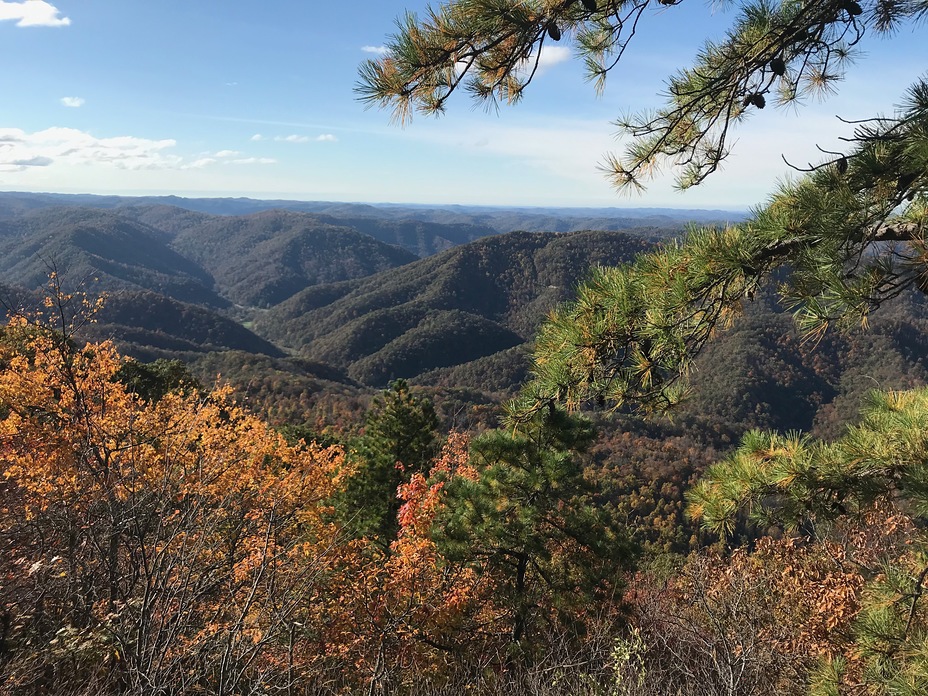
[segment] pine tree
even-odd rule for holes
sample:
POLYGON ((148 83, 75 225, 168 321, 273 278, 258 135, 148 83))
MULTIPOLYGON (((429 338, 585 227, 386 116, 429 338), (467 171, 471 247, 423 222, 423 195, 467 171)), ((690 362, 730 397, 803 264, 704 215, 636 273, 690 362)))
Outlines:
MULTIPOLYGON (((910 287, 924 288, 928 171, 928 83, 919 80, 894 115, 861 121, 847 152, 832 154, 798 181, 784 185, 744 223, 727 229, 695 229, 682 241, 619 269, 599 269, 580 290, 578 300, 558 310, 543 327, 536 346, 533 379, 517 409, 528 414, 554 401, 575 409, 588 401, 650 410, 670 407, 684 395, 687 370, 703 346, 776 271, 789 276, 782 293, 797 314, 800 326, 812 335, 831 326, 865 322, 870 310, 910 287)), ((732 131, 755 111, 771 104, 799 103, 802 97, 831 90, 850 66, 867 33, 889 34, 926 17, 926 0, 743 0, 724 40, 706 43, 693 64, 668 78, 665 105, 655 112, 620 119, 620 128, 631 140, 623 156, 609 156, 607 168, 617 188, 635 190, 664 164, 674 169, 681 189, 700 184, 718 168, 728 154, 732 131)), ((406 15, 383 57, 362 66, 359 96, 368 103, 393 107, 396 118, 406 122, 414 112, 442 113, 453 93, 463 88, 479 101, 517 102, 531 81, 543 46, 557 40, 572 41, 598 88, 625 53, 640 22, 656 22, 677 3, 671 0, 594 0, 578 3, 572 0, 452 0, 420 17, 406 15)))
POLYGON ((749 433, 734 454, 710 468, 702 482, 690 494, 690 513, 711 530, 727 536, 742 516, 764 528, 779 526, 813 536, 816 540, 838 539, 850 551, 847 558, 834 563, 862 574, 867 583, 860 595, 861 604, 848 645, 836 645, 815 676, 811 692, 817 696, 856 693, 914 696, 928 692, 928 607, 924 596, 928 575, 928 389, 873 394, 860 424, 851 428, 841 440, 828 444, 797 435, 784 436, 758 432, 749 433), (885 536, 868 554, 867 537, 874 534, 885 536))
POLYGON ((363 433, 354 443, 352 454, 357 469, 348 482, 343 496, 338 502, 340 513, 348 528, 359 538, 376 539, 385 550, 395 538, 398 529, 397 516, 400 506, 397 490, 400 485, 408 481, 413 474, 427 471, 432 458, 437 455, 439 448, 437 432, 438 422, 433 405, 427 398, 413 394, 404 380, 398 380, 374 399, 365 416, 363 433))
POLYGON ((557 410, 544 411, 517 432, 491 431, 473 439, 468 460, 473 476, 451 476, 443 492, 442 506, 433 524, 433 535, 440 551, 448 559, 475 567, 498 579, 510 612, 510 636, 513 643, 527 640, 535 623, 552 618, 544 612, 554 612, 555 618, 570 623, 571 610, 587 604, 599 591, 614 590, 620 584, 619 573, 632 562, 633 548, 623 528, 610 519, 605 506, 598 500, 596 487, 583 476, 583 455, 595 435, 589 422, 557 410))
MULTIPOLYGON (((620 268, 595 269, 574 300, 552 314, 536 340, 532 381, 511 408, 512 425, 525 433, 557 403, 576 410, 590 403, 649 411, 667 409, 685 396, 686 377, 696 355, 774 275, 784 302, 795 311, 799 326, 812 338, 831 327, 863 326, 874 309, 909 289, 928 290, 928 80, 914 83, 894 113, 859 122, 845 152, 832 153, 797 180, 784 184, 744 222, 724 229, 704 228, 620 268)), ((836 443, 817 442, 800 435, 749 434, 735 455, 713 467, 691 497, 693 515, 718 532, 729 534, 745 514, 761 526, 777 525, 825 540, 834 529, 852 549, 868 549, 852 558, 866 578, 853 633, 824 660, 810 687, 816 696, 860 693, 911 696, 928 692, 928 616, 924 598, 928 572, 928 390, 876 396, 862 423, 836 443), (868 547, 864 540, 876 533, 893 538, 868 547)), ((700 184, 726 159, 735 127, 757 110, 832 89, 851 64, 867 33, 889 34, 928 16, 927 0, 741 0, 737 17, 721 42, 707 42, 693 64, 669 78, 664 107, 619 120, 630 143, 623 155, 607 158, 608 173, 619 189, 637 190, 664 164, 674 169, 681 189, 700 184)), ((407 14, 383 58, 364 64, 359 96, 368 103, 393 107, 396 119, 443 112, 452 94, 462 88, 479 101, 517 102, 533 78, 542 48, 550 42, 571 39, 598 88, 627 50, 640 22, 660 20, 654 8, 670 13, 677 0, 519 0, 448 0, 422 18, 407 14)), ((510 548, 527 527, 516 513, 537 498, 509 506, 502 495, 515 475, 512 465, 461 488, 457 516, 448 518, 448 540, 487 558, 510 548)))

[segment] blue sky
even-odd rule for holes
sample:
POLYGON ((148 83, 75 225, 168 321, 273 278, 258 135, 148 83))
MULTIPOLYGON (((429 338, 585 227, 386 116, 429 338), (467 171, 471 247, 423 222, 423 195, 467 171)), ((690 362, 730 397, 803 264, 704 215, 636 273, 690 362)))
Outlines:
POLYGON ((401 12, 424 10, 425 1, 356 0, 352 3, 278 0, 268 2, 172 0, 141 2, 122 0, 0 0, 0 174, 0 190, 255 197, 400 203, 718 208, 744 208, 762 201, 778 179, 789 173, 780 156, 801 164, 814 157, 815 145, 836 150, 847 131, 834 114, 856 119, 890 111, 908 85, 924 71, 924 32, 907 28, 890 40, 867 38, 865 53, 836 97, 793 113, 767 108, 738 130, 736 150, 724 170, 704 185, 684 193, 674 192, 669 178, 654 181, 643 196, 618 196, 595 167, 606 151, 619 149, 611 121, 627 110, 657 104, 664 77, 691 59, 704 36, 720 36, 731 16, 700 0, 654 11, 601 98, 597 98, 565 41, 544 57, 545 69, 520 105, 489 114, 460 95, 443 118, 417 118, 406 129, 391 125, 387 112, 364 109, 353 93, 359 63, 384 42, 401 12))

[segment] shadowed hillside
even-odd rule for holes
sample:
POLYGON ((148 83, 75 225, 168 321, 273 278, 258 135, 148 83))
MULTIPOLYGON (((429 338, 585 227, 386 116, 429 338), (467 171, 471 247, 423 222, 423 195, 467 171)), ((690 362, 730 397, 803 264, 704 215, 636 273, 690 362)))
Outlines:
POLYGON ((96 322, 84 328, 83 333, 86 338, 104 338, 116 341, 125 353, 138 357, 165 357, 175 353, 202 353, 214 351, 237 350, 277 357, 283 356, 283 351, 238 323, 206 308, 176 301, 170 298, 150 292, 121 292, 108 295, 101 311, 95 316, 96 322))
POLYGON ((223 295, 239 304, 266 307, 277 304, 309 286, 363 277, 411 262, 417 257, 404 249, 386 244, 351 228, 322 222, 314 216, 284 211, 269 211, 241 217, 205 217, 193 224, 188 211, 179 211, 184 226, 173 239, 173 248, 211 271, 223 295))
POLYGON ((587 232, 564 235, 514 233, 487 238, 367 279, 310 288, 261 316, 256 322, 256 332, 316 359, 344 368, 357 380, 379 385, 392 378, 413 376, 428 370, 468 362, 512 347, 529 338, 544 314, 567 297, 592 264, 613 264, 629 260, 649 246, 644 241, 622 233, 587 232))
POLYGON ((94 291, 113 290, 148 290, 182 301, 214 307, 226 307, 230 303, 214 290, 212 277, 203 267, 169 247, 167 236, 153 228, 106 211, 78 208, 42 210, 0 223, 0 268, 6 282, 32 289, 44 287, 50 270, 56 270, 64 282, 74 286, 81 284, 94 291))

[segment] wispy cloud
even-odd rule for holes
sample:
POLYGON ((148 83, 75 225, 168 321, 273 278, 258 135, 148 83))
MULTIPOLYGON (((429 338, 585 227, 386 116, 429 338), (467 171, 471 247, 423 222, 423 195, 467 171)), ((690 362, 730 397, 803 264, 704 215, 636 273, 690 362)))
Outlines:
POLYGON ((131 136, 100 138, 81 130, 70 128, 54 127, 30 133, 17 128, 0 128, 0 172, 21 172, 34 167, 52 167, 58 165, 101 166, 112 169, 135 170, 194 170, 216 165, 230 165, 275 164, 277 160, 261 157, 240 157, 241 152, 229 149, 203 153, 193 157, 186 157, 173 153, 178 143, 173 139, 156 140, 131 136))
POLYGON ((60 102, 63 106, 71 108, 78 108, 82 106, 86 103, 84 98, 67 96, 61 98, 60 102))
POLYGON ((520 72, 529 73, 534 70, 537 77, 556 65, 566 62, 571 59, 571 53, 569 48, 562 46, 553 46, 545 45, 540 54, 534 53, 520 65, 520 72))
POLYGON ((273 138, 276 142, 299 143, 306 143, 310 142, 311 138, 307 136, 292 134, 293 135, 281 136, 277 136, 273 138))
POLYGON ((261 157, 237 157, 242 153, 232 150, 222 150, 212 154, 206 153, 205 155, 194 160, 181 165, 180 169, 188 170, 197 169, 202 169, 214 165, 268 165, 277 163, 276 159, 261 157))
POLYGON ((379 55, 385 55, 388 51, 387 47, 382 45, 378 46, 370 45, 366 45, 361 47, 361 51, 372 54, 379 55))
POLYGON ((269 165, 276 164, 277 160, 273 158, 261 157, 250 157, 246 158, 241 158, 228 161, 224 163, 235 165, 248 165, 252 164, 269 165))
POLYGON ((338 137, 330 133, 325 133, 314 137, 310 136, 294 134, 283 136, 277 136, 273 138, 274 141, 279 142, 283 142, 295 144, 303 144, 313 142, 338 142, 338 137))
POLYGON ((9 166, 17 168, 36 167, 42 167, 51 165, 53 162, 52 158, 41 156, 36 156, 26 159, 12 160, 9 162, 9 166))
MULTIPOLYGON (((265 126, 286 129, 294 128, 299 129, 342 132, 362 133, 376 135, 395 131, 385 124, 381 127, 371 128, 373 127, 350 126, 339 123, 325 123, 290 121, 284 121, 265 119, 228 116, 211 114, 202 114, 182 112, 178 112, 172 115, 222 122, 247 124, 255 126, 265 126)), ((267 138, 263 133, 257 133, 250 138, 256 142, 267 138)))
POLYGON ((0 21, 14 21, 17 27, 27 27, 36 26, 55 27, 68 26, 71 22, 70 18, 60 16, 60 11, 55 6, 44 0, 25 0, 21 2, 11 2, 4 0, 0 0, 0 21))
POLYGON ((217 159, 210 157, 202 157, 204 158, 199 158, 191 162, 185 164, 180 167, 183 169, 201 169, 217 163, 217 159))

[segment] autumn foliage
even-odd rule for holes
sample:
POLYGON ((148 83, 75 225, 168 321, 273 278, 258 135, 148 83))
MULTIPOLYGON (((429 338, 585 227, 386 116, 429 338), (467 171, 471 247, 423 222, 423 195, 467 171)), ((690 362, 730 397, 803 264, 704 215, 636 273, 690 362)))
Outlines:
POLYGON ((173 391, 156 402, 146 402, 115 379, 123 361, 109 343, 78 347, 63 335, 14 318, 4 332, 0 355, 0 450, 2 454, 0 590, 3 641, 0 650, 0 689, 7 693, 181 693, 204 689, 212 693, 240 693, 244 689, 287 685, 312 666, 307 645, 314 641, 314 594, 326 583, 337 552, 327 502, 338 484, 343 458, 340 450, 290 446, 263 422, 231 403, 222 388, 206 396, 173 391))
MULTIPOLYGON (((922 454, 926 392, 892 395, 842 442, 825 446, 752 434, 689 493, 691 514, 716 518, 749 542, 744 548, 698 548, 686 557, 667 552, 713 538, 681 524, 682 492, 698 459, 712 456, 687 439, 663 443, 667 482, 645 481, 648 438, 623 437, 590 450, 596 434, 588 421, 552 408, 503 430, 449 434, 440 449, 432 418, 427 401, 401 384, 372 402, 360 447, 324 446, 285 436, 236 403, 224 387, 204 389, 179 364, 130 364, 108 343, 79 345, 67 325, 14 317, 0 335, 0 694, 418 694, 471 692, 502 695, 564 693, 594 696, 849 694, 917 693, 924 681, 921 656, 926 634, 922 454), (379 515, 366 533, 349 519, 367 504, 379 515), (636 548, 646 548, 642 570, 631 572, 636 548), (796 510, 806 512, 793 526, 777 526, 796 510), (847 458, 824 459, 830 447, 847 458), (906 682, 910 691, 882 687, 906 682)), ((68 297, 60 294, 49 308, 58 312, 68 297)))
MULTIPOLYGON (((515 479, 504 475, 525 442, 499 432, 481 436, 476 450, 469 435, 451 434, 438 456, 409 471, 391 491, 375 491, 396 496, 395 539, 385 548, 382 535, 362 536, 342 525, 348 511, 338 508, 352 479, 364 475, 341 447, 289 442, 261 419, 236 404, 225 387, 205 390, 185 378, 181 366, 159 371, 128 365, 110 343, 78 345, 63 321, 55 331, 43 322, 13 317, 0 339, 0 694, 309 693, 414 691, 424 678, 438 686, 478 679, 504 685, 524 657, 541 655, 553 631, 578 633, 588 595, 572 597, 582 567, 569 558, 575 545, 584 564, 589 543, 567 538, 580 519, 594 521, 580 504, 579 469, 567 449, 552 451, 550 462, 537 440, 515 479), (467 490, 501 512, 528 496, 527 518, 500 519, 503 526, 476 545, 462 537, 451 554, 444 528, 467 490), (543 576, 556 569, 567 584, 546 586, 543 576), (508 558, 524 558, 528 564, 516 579, 508 558), (529 615, 542 619, 547 631, 526 629, 529 615), (557 618, 568 604, 577 615, 567 624, 557 618), (499 460, 486 459, 495 446, 502 449, 499 460), (532 473, 534 459, 546 466, 532 473)), ((464 525, 479 534, 475 518, 464 525)))

